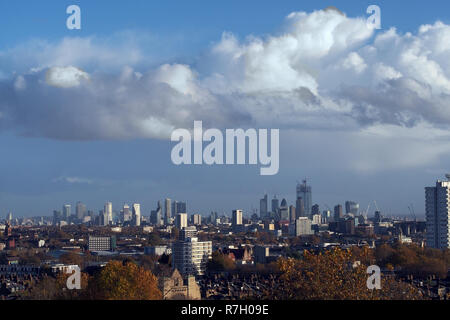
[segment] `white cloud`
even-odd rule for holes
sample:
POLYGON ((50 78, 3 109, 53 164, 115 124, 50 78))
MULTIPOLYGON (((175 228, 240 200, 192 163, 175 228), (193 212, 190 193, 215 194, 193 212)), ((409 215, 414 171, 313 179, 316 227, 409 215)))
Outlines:
POLYGON ((84 178, 78 177, 71 177, 61 176, 63 177, 59 177, 53 180, 53 182, 62 182, 70 184, 92 184, 95 182, 91 179, 84 178))
POLYGON ((70 66, 66 67, 53 67, 48 69, 46 75, 46 81, 49 85, 57 87, 66 88, 75 87, 80 85, 83 80, 90 80, 89 75, 85 72, 77 68, 70 66))

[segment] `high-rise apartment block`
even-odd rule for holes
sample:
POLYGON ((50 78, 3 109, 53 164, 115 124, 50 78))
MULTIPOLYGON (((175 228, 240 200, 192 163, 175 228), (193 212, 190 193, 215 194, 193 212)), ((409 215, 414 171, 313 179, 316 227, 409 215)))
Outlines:
POLYGON ((190 275, 204 275, 208 261, 212 258, 212 241, 199 242, 197 238, 188 238, 183 241, 175 242, 172 247, 173 260, 173 268, 178 270, 183 276, 190 275))
POLYGON ((437 181, 435 187, 425 187, 426 225, 426 243, 428 247, 440 249, 446 249, 450 248, 450 175, 446 175, 449 181, 437 181))

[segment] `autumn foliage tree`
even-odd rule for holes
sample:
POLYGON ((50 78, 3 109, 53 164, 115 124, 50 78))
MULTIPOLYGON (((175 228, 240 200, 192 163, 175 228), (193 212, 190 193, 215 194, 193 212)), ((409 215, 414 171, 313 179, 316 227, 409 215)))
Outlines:
POLYGON ((384 244, 376 248, 375 252, 377 263, 381 266, 391 266, 396 269, 401 274, 405 276, 410 275, 420 278, 425 278, 431 276, 435 276, 444 279, 447 277, 447 273, 450 267, 450 255, 448 250, 441 250, 430 248, 423 248, 416 245, 398 245, 392 246, 384 244))
POLYGON ((150 271, 138 266, 134 263, 130 262, 111 261, 90 281, 87 295, 89 299, 100 300, 158 300, 162 299, 162 294, 158 287, 157 277, 150 271))
POLYGON ((337 249, 317 254, 306 251, 302 260, 282 258, 278 260, 278 269, 281 274, 279 285, 268 294, 268 299, 295 300, 373 300, 392 299, 396 300, 403 299, 420 299, 421 295, 414 287, 389 277, 382 276, 381 290, 368 290, 367 285, 367 280, 369 276, 366 272, 368 265, 373 259, 371 251, 367 248, 355 251, 337 249), (361 264, 354 264, 357 260, 361 264))

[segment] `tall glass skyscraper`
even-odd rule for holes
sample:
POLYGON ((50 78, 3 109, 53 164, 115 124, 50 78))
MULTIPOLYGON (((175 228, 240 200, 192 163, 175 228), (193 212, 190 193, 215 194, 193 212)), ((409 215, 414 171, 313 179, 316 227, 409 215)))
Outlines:
POLYGON ((272 200, 272 213, 276 213, 278 211, 279 207, 279 201, 275 195, 274 198, 272 200))
POLYGON ((267 193, 262 200, 261 198, 260 201, 260 218, 263 219, 267 218, 268 214, 268 198, 267 193))
POLYGON ((304 203, 305 214, 308 216, 312 215, 311 214, 312 208, 312 190, 311 186, 308 186, 306 180, 304 180, 302 184, 298 183, 296 190, 297 195, 297 199, 302 198, 304 203))

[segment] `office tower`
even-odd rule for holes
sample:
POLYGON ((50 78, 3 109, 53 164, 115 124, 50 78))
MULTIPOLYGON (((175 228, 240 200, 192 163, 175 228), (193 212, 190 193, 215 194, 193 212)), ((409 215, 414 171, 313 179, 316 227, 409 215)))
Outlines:
POLYGON ((187 207, 186 202, 177 202, 176 207, 177 205, 177 213, 187 213, 187 207))
POLYGON ((132 211, 131 213, 130 208, 128 204, 124 204, 123 208, 122 212, 123 210, 123 220, 124 222, 128 222, 132 220, 132 211))
MULTIPOLYGON (((178 202, 176 201, 175 200, 172 204, 172 214, 175 218, 179 212, 177 212, 177 210, 178 202)), ((181 213, 183 213, 182 211, 181 213)))
POLYGON ((278 211, 279 207, 279 201, 275 195, 273 200, 272 198, 272 212, 275 213, 278 211))
POLYGON ((241 210, 233 210, 232 213, 232 226, 236 226, 244 224, 243 223, 243 211, 241 210))
POLYGON ((383 218, 383 217, 380 211, 375 211, 374 217, 374 221, 375 223, 379 223, 382 222, 383 218))
POLYGON ((172 260, 173 270, 177 269, 183 276, 190 275, 199 276, 204 275, 208 262, 212 257, 212 241, 199 242, 197 238, 188 238, 184 241, 178 241, 173 244, 172 249, 172 260))
POLYGON ((299 197, 296 202, 296 212, 297 218, 301 217, 305 217, 306 216, 305 205, 304 207, 304 202, 303 198, 299 197))
POLYGON ((76 213, 77 219, 82 220, 84 218, 86 211, 86 206, 81 202, 77 202, 76 207, 76 213))
POLYGON ((6 219, 9 223, 10 222, 13 220, 13 216, 12 212, 9 212, 6 217, 6 219))
POLYGON ((329 210, 324 210, 322 214, 322 219, 324 223, 328 223, 331 219, 331 211, 329 210))
POLYGON ((309 186, 308 187, 306 179, 305 181, 304 179, 303 184, 298 184, 296 190, 297 199, 302 198, 304 202, 305 217, 306 216, 311 216, 312 202, 312 190, 311 186, 309 186))
POLYGON ((188 226, 187 215, 187 213, 178 213, 176 216, 175 222, 175 226, 180 230, 188 226))
POLYGON ((295 206, 291 205, 289 208, 289 219, 291 223, 294 222, 295 222, 296 218, 296 210, 295 206))
POLYGON ((336 221, 336 222, 343 218, 344 214, 343 216, 343 209, 342 205, 339 204, 334 207, 334 221, 336 221))
POLYGON ((62 219, 62 215, 61 211, 54 210, 53 213, 53 225, 58 225, 62 219))
POLYGON ((266 219, 268 216, 268 198, 267 193, 262 200, 261 198, 260 201, 260 218, 262 219, 266 219))
POLYGON ((312 207, 311 211, 311 215, 320 215, 320 208, 318 204, 316 204, 312 207))
POLYGON ((286 199, 283 199, 280 206, 279 211, 279 217, 280 221, 289 221, 290 217, 289 212, 289 207, 288 207, 286 199))
POLYGON ((290 234, 297 237, 300 236, 308 235, 312 235, 315 233, 314 232, 311 227, 312 225, 312 221, 306 217, 299 217, 295 222, 295 223, 290 225, 290 234))
POLYGON ((106 226, 110 225, 108 223, 108 217, 107 212, 103 211, 105 210, 100 210, 99 213, 99 225, 102 226, 106 226))
POLYGON ((346 214, 352 214, 353 216, 357 216, 360 208, 360 205, 357 203, 353 201, 346 201, 345 206, 346 210, 346 214))
POLYGON ((141 215, 140 204, 133 204, 132 209, 133 221, 133 225, 136 226, 140 226, 141 222, 141 215))
POLYGON ((218 216, 217 212, 211 212, 210 218, 210 222, 215 225, 217 225, 218 216))
POLYGON ((448 181, 442 181, 438 180, 435 187, 425 187, 425 194, 426 224, 426 245, 429 247, 439 249, 446 249, 450 248, 450 175, 446 175, 448 181))
POLYGON ((192 215, 192 224, 198 226, 200 226, 202 224, 201 220, 202 222, 201 215, 199 214, 196 214, 192 215))
POLYGON ((113 219, 112 207, 112 203, 111 202, 107 202, 104 207, 104 213, 106 217, 106 225, 108 225, 112 223, 113 219))
POLYGON ((158 201, 158 204, 157 209, 152 211, 151 213, 150 222, 154 225, 158 227, 162 225, 162 208, 161 201, 158 201))
POLYGON ((88 243, 88 250, 92 252, 111 251, 115 251, 116 247, 116 237, 114 236, 89 236, 88 243))
POLYGON ((61 217, 65 220, 63 221, 68 221, 70 216, 71 216, 71 205, 64 205, 63 208, 63 217, 61 217))
POLYGON ((164 220, 166 225, 170 224, 171 222, 172 212, 171 203, 171 199, 167 198, 165 200, 165 205, 164 220))
POLYGON ((182 229, 181 229, 179 237, 180 241, 185 241, 189 238, 197 238, 198 232, 197 233, 197 228, 194 226, 189 226, 182 229))

